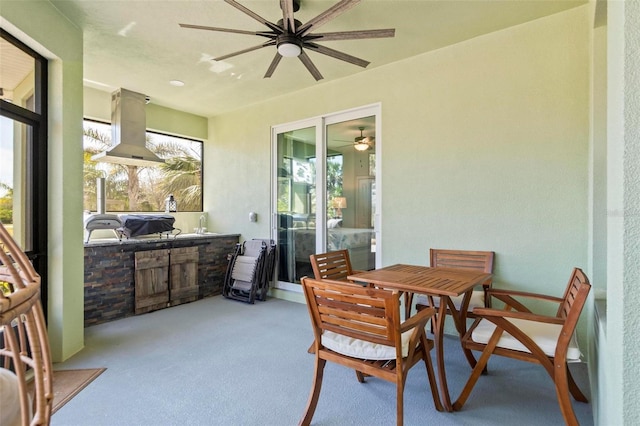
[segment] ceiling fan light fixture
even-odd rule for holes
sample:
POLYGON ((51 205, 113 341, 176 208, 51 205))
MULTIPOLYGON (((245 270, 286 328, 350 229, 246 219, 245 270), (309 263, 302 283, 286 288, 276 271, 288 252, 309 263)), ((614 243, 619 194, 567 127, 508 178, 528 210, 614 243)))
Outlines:
POLYGON ((365 151, 369 149, 370 145, 363 140, 359 142, 357 142, 354 144, 354 148, 358 151, 365 151))
POLYGON ((296 57, 301 54, 302 50, 299 39, 292 34, 283 34, 278 37, 277 42, 277 50, 280 55, 284 57, 296 57))
POLYGON ((284 57, 298 57, 301 53, 301 47, 297 44, 288 42, 285 42, 278 44, 277 49, 279 54, 284 57))
POLYGON ((363 134, 364 127, 359 127, 359 128, 361 135, 355 138, 354 143, 354 148, 358 151, 364 151, 368 150, 370 146, 368 137, 364 137, 363 134))

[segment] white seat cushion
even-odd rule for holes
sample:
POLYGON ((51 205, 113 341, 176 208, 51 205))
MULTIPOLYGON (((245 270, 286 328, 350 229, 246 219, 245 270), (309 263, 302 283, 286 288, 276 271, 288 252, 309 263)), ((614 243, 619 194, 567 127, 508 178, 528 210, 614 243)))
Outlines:
MULTIPOLYGON (((519 319, 507 319, 511 322, 531 338, 543 351, 548 356, 555 356, 556 344, 562 328, 561 324, 551 324, 519 319)), ((489 340, 495 329, 495 324, 483 318, 474 330, 472 334, 473 341, 486 344, 489 340)), ((504 331, 497 345, 499 347, 530 353, 530 351, 519 341, 504 331)), ((579 361, 581 357, 581 353, 574 334, 569 344, 567 352, 567 361, 579 361)))
POLYGON ((13 426, 19 426, 22 424, 21 419, 21 415, 18 378, 16 376, 13 372, 4 368, 0 367, 0 425, 13 426))
MULTIPOLYGON (((484 290, 473 290, 468 311, 472 311, 474 307, 484 307, 484 290)), ((429 303, 426 295, 418 294, 416 297, 416 303, 423 305, 429 305, 429 303)), ((450 297, 453 303, 457 310, 459 310, 463 299, 464 295, 454 297, 450 297)), ((440 297, 434 297, 434 303, 436 308, 439 307, 440 297)))
MULTIPOLYGON (((381 344, 377 344, 362 340, 353 338, 329 331, 325 331, 322 336, 322 345, 329 349, 344 355, 357 358, 369 360, 390 360, 396 358, 396 352, 395 347, 381 344)), ((412 330, 403 333, 401 338, 402 344, 402 356, 405 357, 408 355, 408 348, 412 330)))

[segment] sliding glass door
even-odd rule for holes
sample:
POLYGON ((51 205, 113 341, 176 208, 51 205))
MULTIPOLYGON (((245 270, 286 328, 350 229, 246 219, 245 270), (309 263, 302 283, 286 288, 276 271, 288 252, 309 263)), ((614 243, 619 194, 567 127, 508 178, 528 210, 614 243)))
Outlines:
POLYGON ((376 208, 380 194, 376 193, 376 135, 379 131, 376 119, 380 107, 374 106, 274 127, 272 131, 273 179, 272 192, 272 234, 278 245, 278 288, 299 291, 300 277, 313 275, 309 258, 311 254, 342 249, 349 250, 353 268, 363 270, 374 269, 376 264, 376 249, 379 245, 375 225, 378 220, 376 208))
POLYGON ((274 211, 276 240, 278 244, 278 281, 285 283, 297 283, 302 275, 311 275, 308 267, 308 255, 306 264, 301 257, 305 251, 315 252, 316 242, 316 222, 322 214, 318 214, 318 204, 316 179, 317 162, 316 145, 318 129, 313 123, 300 123, 299 125, 311 124, 313 125, 288 130, 284 129, 275 133, 275 175, 274 180, 275 198, 274 211), (300 248, 302 244, 306 245, 305 249, 300 248), (296 253, 296 239, 298 248, 296 253))

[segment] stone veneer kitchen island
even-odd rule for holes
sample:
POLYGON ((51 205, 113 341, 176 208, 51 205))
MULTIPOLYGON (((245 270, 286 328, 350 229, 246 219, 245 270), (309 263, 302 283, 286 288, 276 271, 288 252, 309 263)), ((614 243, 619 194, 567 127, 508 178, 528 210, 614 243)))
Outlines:
POLYGON ((239 242, 240 234, 193 234, 188 235, 123 239, 106 239, 92 240, 84 244, 84 321, 85 327, 135 315, 135 253, 153 250, 168 250, 187 247, 198 247, 198 299, 221 294, 228 262, 227 256, 232 253, 239 242))

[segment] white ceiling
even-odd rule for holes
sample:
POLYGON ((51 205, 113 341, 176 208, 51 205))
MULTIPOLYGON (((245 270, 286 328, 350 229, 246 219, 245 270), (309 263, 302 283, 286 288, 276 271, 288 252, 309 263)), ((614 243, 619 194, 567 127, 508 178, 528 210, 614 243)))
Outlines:
MULTIPOLYGON (((110 92, 121 87, 148 95, 153 103, 208 117, 359 72, 367 71, 352 64, 311 52, 309 56, 325 78, 317 83, 297 58, 283 58, 271 79, 262 78, 275 54, 274 45, 216 63, 211 58, 260 44, 266 39, 256 36, 180 28, 180 23, 258 31, 267 29, 263 25, 221 0, 139 0, 135 1, 95 0, 50 0, 54 5, 84 32, 84 85, 110 92), (185 87, 173 87, 168 82, 174 79, 185 81, 185 87)), ((324 42, 324 45, 370 61, 369 69, 584 4, 587 0, 366 0, 323 26, 317 32, 390 28, 396 28, 396 38, 324 42)), ((282 17, 278 0, 238 0, 243 5, 269 21, 275 22, 282 17)), ((315 0, 302 0, 300 11, 295 14, 296 19, 304 23, 333 5, 337 1, 315 0)))

